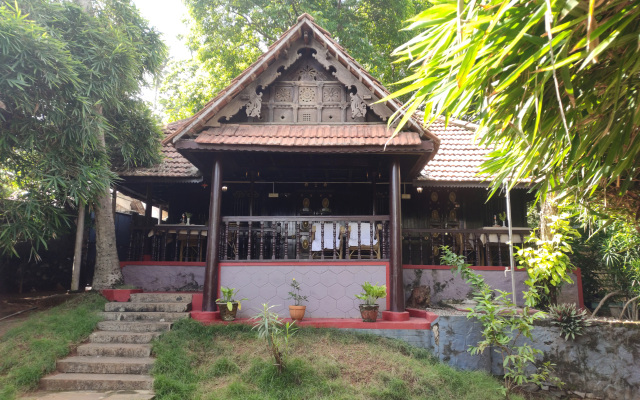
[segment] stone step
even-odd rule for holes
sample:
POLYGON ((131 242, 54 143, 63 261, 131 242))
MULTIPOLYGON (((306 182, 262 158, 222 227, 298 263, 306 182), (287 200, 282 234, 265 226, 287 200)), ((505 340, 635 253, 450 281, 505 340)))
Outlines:
POLYGON ((162 333, 156 332, 147 332, 143 333, 131 332, 105 331, 98 331, 92 333, 89 338, 91 343, 111 343, 134 344, 148 344, 162 333))
POLYGON ((129 344, 107 343, 91 343, 80 345, 77 349, 78 356, 89 356, 112 357, 149 357, 151 353, 151 344, 129 344))
POLYGON ((98 329, 104 331, 136 332, 162 332, 170 330, 171 322, 153 322, 133 321, 129 322, 125 321, 100 321, 97 326, 98 329))
POLYGON ((64 373, 46 377, 42 379, 40 385, 43 390, 55 390, 59 391, 80 390, 149 390, 153 388, 153 378, 148 375, 110 374, 93 374, 71 373, 64 373))
POLYGON ((189 313, 183 312, 107 312, 100 313, 105 321, 139 321, 172 322, 182 319, 189 318, 189 313))
POLYGON ((192 294, 174 293, 135 293, 130 295, 130 302, 143 303, 169 303, 173 302, 180 303, 192 303, 192 294))
POLYGON ((66 373, 116 374, 148 374, 151 370, 154 359, 149 357, 136 358, 120 357, 107 357, 76 356, 66 358, 57 362, 57 370, 66 373))
POLYGON ((187 312, 191 310, 191 303, 135 303, 113 302, 105 304, 105 312, 163 312, 174 313, 187 312))
POLYGON ((20 400, 103 400, 107 399, 112 400, 152 400, 155 398, 155 394, 153 390, 127 390, 101 391, 84 390, 80 391, 44 391, 30 392, 20 397, 20 400))

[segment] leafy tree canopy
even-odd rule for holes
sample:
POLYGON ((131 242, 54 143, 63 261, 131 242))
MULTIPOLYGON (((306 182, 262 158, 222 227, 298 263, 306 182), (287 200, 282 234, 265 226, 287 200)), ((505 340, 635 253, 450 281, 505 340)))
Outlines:
POLYGON ((115 177, 110 171, 112 165, 118 167, 149 164, 159 161, 159 127, 149 110, 136 96, 146 75, 158 73, 167 51, 157 32, 151 29, 129 1, 108 0, 97 2, 92 16, 73 3, 48 0, 26 0, 15 4, 6 3, 0 6, 0 177, 4 195, 0 202, 0 249, 11 252, 15 243, 30 239, 37 246, 69 224, 69 217, 63 207, 81 201, 89 203, 106 191, 115 177), (106 139, 106 149, 101 143, 101 137, 106 139))
POLYGON ((416 36, 395 51, 400 62, 410 62, 414 73, 400 82, 406 86, 392 96, 411 93, 412 98, 404 105, 409 114, 423 108, 427 124, 439 116, 478 120, 481 142, 495 148, 481 171, 493 175, 493 187, 496 191, 505 181, 512 185, 530 178, 542 195, 552 192, 558 197, 571 196, 588 207, 591 196, 607 197, 609 204, 615 204, 637 223, 640 216, 638 186, 640 158, 640 51, 640 2, 626 0, 590 1, 560 0, 510 1, 494 0, 474 1, 440 0, 411 20, 416 36))
POLYGON ((381 0, 296 0, 283 2, 267 0, 248 1, 232 0, 185 0, 192 20, 188 44, 196 56, 191 61, 174 63, 171 67, 162 90, 164 94, 160 102, 171 121, 190 116, 202 108, 204 104, 254 61, 282 34, 297 22, 297 17, 306 12, 313 16, 316 22, 325 29, 359 62, 376 77, 384 83, 391 83, 405 76, 405 70, 400 66, 392 65, 391 51, 410 38, 409 32, 400 32, 404 21, 425 7, 425 2, 414 0, 385 1, 381 0))

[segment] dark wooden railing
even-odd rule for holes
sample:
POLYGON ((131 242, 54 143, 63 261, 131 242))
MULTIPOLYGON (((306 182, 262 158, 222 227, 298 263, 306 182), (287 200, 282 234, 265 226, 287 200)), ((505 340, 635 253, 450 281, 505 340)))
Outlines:
MULTIPOLYGON (((389 260, 389 216, 238 217, 222 217, 220 256, 220 261, 301 260, 351 260, 374 259, 389 260), (368 238, 374 238, 373 243, 368 238)), ((402 243, 403 265, 440 265, 440 247, 446 245, 455 253, 464 255, 469 263, 475 266, 498 266, 509 265, 508 228, 460 229, 402 229, 402 243)), ((150 241, 150 259, 154 261, 205 261, 208 227, 200 225, 161 225, 157 226, 132 229, 129 251, 129 261, 144 260, 145 241, 150 241)), ((514 245, 521 245, 530 232, 524 228, 513 228, 514 245)))
MULTIPOLYGON (((454 252, 465 256, 468 263, 477 266, 500 266, 509 265, 508 229, 492 228, 482 229, 403 229, 403 265, 440 265, 441 246, 447 246, 454 252)), ((522 246, 526 238, 530 233, 529 229, 523 228, 513 228, 513 241, 515 246, 522 246)))
MULTIPOLYGON (((275 260, 330 260, 345 259, 349 260, 378 259, 385 260, 389 258, 388 234, 389 216, 316 216, 284 217, 249 217, 231 216, 222 218, 220 256, 220 261, 275 260)), ((160 225, 158 226, 132 229, 129 252, 129 260, 144 260, 145 241, 151 241, 151 250, 150 259, 154 261, 205 261, 208 230, 207 226, 189 225, 160 225)))

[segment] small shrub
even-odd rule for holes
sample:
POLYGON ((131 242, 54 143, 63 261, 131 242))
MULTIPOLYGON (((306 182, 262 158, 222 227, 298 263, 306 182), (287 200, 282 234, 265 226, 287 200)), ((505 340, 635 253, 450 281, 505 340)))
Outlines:
POLYGON ((297 329, 295 322, 289 323, 290 322, 283 323, 278 314, 270 310, 275 306, 270 306, 265 303, 262 311, 251 319, 255 321, 254 329, 257 329, 259 338, 264 339, 267 343, 267 347, 272 354, 279 374, 284 370, 287 353, 289 345, 289 339, 296 333, 297 329))
POLYGON ((308 301, 308 296, 300 295, 300 290, 301 290, 299 282, 294 278, 293 278, 291 283, 290 286, 292 287, 292 291, 288 292, 289 296, 289 299, 293 299, 295 303, 293 304, 296 306, 300 306, 301 304, 300 303, 304 301, 308 301))
POLYGON ((582 335, 584 328, 591 325, 591 322, 589 321, 585 310, 581 310, 577 309, 576 305, 571 303, 572 304, 564 304, 552 306, 549 311, 549 315, 551 319, 551 324, 559 327, 565 336, 565 342, 570 337, 574 340, 576 335, 582 335))

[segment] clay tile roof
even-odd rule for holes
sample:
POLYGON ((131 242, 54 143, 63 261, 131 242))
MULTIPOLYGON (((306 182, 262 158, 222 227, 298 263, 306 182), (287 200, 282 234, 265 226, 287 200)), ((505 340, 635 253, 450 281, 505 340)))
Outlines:
POLYGON ((441 139, 441 143, 437 153, 423 170, 421 176, 418 180, 425 181, 470 182, 479 182, 487 179, 486 175, 481 176, 477 175, 481 163, 485 161, 490 149, 478 145, 474 138, 477 126, 473 124, 466 124, 462 121, 450 123, 446 128, 444 122, 436 121, 427 128, 441 139))
MULTIPOLYGON (((199 170, 178 152, 172 144, 163 144, 161 151, 163 156, 163 161, 155 166, 143 168, 137 168, 121 171, 118 174, 123 177, 149 177, 198 179, 202 176, 199 170)), ((169 124, 163 128, 165 135, 170 135, 177 129, 184 124, 185 120, 181 120, 169 124)))
POLYGON ((305 146, 320 146, 324 147, 339 146, 384 146, 386 142, 389 146, 403 146, 420 145, 422 142, 417 132, 401 132, 388 143, 387 142, 393 131, 388 129, 386 125, 345 125, 341 126, 329 125, 240 125, 228 124, 218 128, 210 128, 202 132, 196 139, 196 143, 207 144, 241 145, 256 146, 286 146, 290 147, 305 146))
MULTIPOLYGON (((212 99, 199 111, 190 118, 178 129, 163 140, 163 144, 173 142, 186 133, 196 133, 208 119, 228 103, 230 99, 250 84, 260 72, 267 68, 275 59, 278 52, 288 44, 301 37, 301 28, 308 27, 313 33, 315 39, 321 41, 327 49, 336 59, 361 80, 363 84, 377 96, 381 98, 386 97, 389 93, 385 87, 365 70, 360 64, 347 53, 343 47, 332 38, 328 32, 315 23, 313 18, 305 13, 298 18, 298 22, 284 33, 252 64, 234 79, 226 88, 219 92, 217 96, 212 99)), ((423 134, 434 142, 436 150, 439 143, 438 137, 423 129, 417 118, 411 117, 407 123, 407 128, 423 134)), ((401 108, 401 104, 395 100, 390 100, 385 103, 391 110, 396 111, 401 108)))

